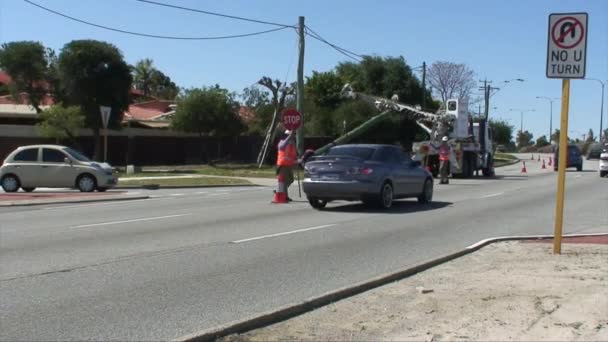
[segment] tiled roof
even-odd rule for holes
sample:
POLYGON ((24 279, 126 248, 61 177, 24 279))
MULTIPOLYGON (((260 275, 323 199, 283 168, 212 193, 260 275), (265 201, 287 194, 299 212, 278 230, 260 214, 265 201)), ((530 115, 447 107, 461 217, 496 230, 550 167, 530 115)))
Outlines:
POLYGON ((238 115, 244 123, 249 123, 255 119, 256 115, 255 111, 252 108, 244 106, 241 106, 239 109, 238 115))
MULTIPOLYGON (((21 103, 16 102, 14 99, 11 95, 0 96, 0 104, 13 104, 11 105, 28 104, 27 100, 28 94, 26 93, 20 93, 21 103)), ((52 97, 47 94, 41 100, 40 106, 49 106, 54 104, 54 101, 52 97)))

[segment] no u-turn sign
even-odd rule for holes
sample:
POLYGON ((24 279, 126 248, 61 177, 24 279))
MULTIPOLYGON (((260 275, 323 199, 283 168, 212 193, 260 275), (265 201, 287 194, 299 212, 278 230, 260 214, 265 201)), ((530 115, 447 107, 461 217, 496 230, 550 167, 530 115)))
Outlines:
POLYGON ((549 78, 585 78, 587 30, 588 13, 563 13, 549 15, 549 24, 547 58, 546 75, 549 78))

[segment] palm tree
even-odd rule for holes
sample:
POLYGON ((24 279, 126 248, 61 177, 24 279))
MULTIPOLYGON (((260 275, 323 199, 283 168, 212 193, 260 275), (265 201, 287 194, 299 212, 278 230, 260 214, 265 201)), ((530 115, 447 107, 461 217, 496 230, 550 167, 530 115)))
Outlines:
POLYGON ((134 80, 137 87, 143 91, 143 94, 146 98, 150 96, 152 81, 155 72, 155 68, 153 66, 153 59, 146 58, 137 62, 133 70, 134 76, 134 80))

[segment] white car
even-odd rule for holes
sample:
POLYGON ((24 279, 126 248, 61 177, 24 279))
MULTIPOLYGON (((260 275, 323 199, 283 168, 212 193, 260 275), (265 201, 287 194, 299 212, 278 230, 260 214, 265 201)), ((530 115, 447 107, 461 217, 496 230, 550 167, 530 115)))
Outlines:
POLYGON ((5 192, 16 192, 21 188, 28 193, 38 187, 61 188, 75 188, 83 192, 91 192, 96 190, 103 192, 117 184, 117 180, 110 165, 92 161, 79 152, 68 147, 56 145, 32 145, 18 148, 9 155, 0 168, 0 184, 5 192))
POLYGON ((599 166, 599 171, 600 177, 604 177, 608 175, 608 143, 605 143, 603 147, 602 152, 600 155, 599 166))

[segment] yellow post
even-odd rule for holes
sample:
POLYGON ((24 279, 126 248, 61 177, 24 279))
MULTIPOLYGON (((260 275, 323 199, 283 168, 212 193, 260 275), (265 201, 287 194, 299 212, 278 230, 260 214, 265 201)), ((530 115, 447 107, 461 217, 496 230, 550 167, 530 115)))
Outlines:
POLYGON ((563 217, 564 200, 565 184, 565 172, 567 160, 567 153, 568 121, 569 101, 570 79, 562 79, 561 113, 560 124, 559 151, 558 175, 556 201, 553 254, 561 254, 561 244, 563 217))

